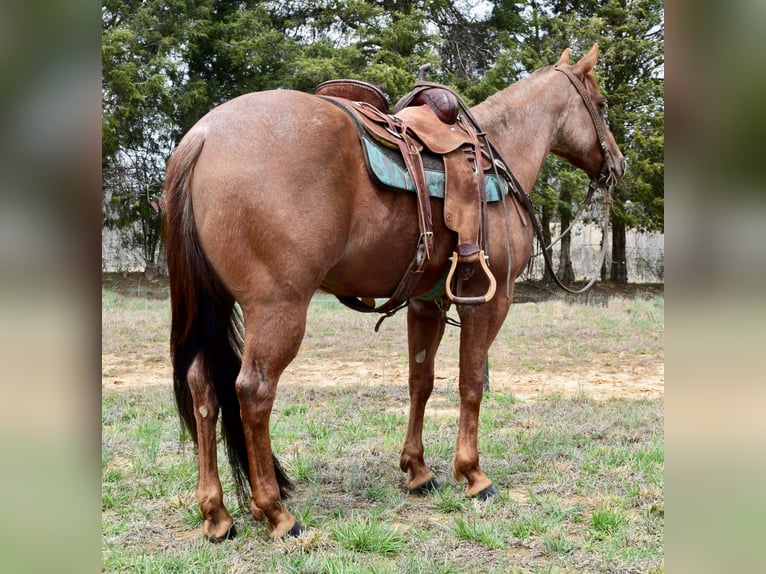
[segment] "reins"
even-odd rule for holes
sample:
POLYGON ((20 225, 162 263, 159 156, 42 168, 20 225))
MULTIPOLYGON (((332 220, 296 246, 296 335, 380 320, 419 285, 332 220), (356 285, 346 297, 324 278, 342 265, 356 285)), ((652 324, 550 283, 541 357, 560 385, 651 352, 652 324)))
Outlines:
MULTIPOLYGON (((555 241, 541 250, 545 264, 557 286, 571 294, 581 294, 589 290, 597 280, 606 258, 607 248, 607 243, 606 239, 609 226, 609 221, 610 209, 612 201, 611 196, 611 187, 605 188, 604 205, 604 221, 602 235, 602 249, 599 257, 599 261, 593 275, 586 285, 578 290, 571 289, 562 283, 554 270, 549 251, 555 241)), ((529 197, 524 194, 529 202, 524 202, 530 214, 532 221, 533 229, 537 238, 541 245, 545 245, 540 224, 534 212, 534 207, 529 197)), ((561 239, 562 235, 557 240, 561 239)))

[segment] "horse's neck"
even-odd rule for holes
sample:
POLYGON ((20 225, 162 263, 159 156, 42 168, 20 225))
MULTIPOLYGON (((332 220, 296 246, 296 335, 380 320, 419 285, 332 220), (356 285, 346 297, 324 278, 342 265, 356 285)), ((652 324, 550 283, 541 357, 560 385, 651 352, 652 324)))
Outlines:
POLYGON ((543 76, 534 75, 521 80, 489 98, 471 109, 472 113, 479 125, 488 135, 526 192, 530 192, 541 170, 546 157, 552 147, 558 112, 554 103, 544 95, 543 76))

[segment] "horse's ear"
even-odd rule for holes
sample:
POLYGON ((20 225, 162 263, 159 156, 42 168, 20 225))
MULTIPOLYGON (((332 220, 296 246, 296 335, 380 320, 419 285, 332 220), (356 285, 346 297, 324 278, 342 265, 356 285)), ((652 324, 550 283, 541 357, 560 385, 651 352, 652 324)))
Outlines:
POLYGON ((598 44, 594 43, 590 51, 584 56, 573 66, 573 70, 576 75, 583 77, 587 74, 592 71, 596 64, 598 57, 598 44))
POLYGON ((560 65, 567 65, 569 64, 570 54, 569 48, 565 48, 562 52, 562 53, 558 61, 555 65, 559 66, 560 65))

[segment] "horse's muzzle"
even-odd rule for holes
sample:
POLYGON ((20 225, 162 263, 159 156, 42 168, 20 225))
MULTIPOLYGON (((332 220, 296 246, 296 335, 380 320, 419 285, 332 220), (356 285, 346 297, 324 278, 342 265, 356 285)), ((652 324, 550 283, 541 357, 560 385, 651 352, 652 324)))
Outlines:
POLYGON ((626 158, 622 155, 619 162, 619 173, 616 172, 616 169, 614 174, 617 180, 621 180, 625 173, 627 165, 626 162, 626 158))
POLYGON ((607 152, 601 175, 598 179, 598 182, 601 186, 610 188, 617 184, 623 177, 626 169, 626 158, 621 154, 616 162, 611 154, 607 152))

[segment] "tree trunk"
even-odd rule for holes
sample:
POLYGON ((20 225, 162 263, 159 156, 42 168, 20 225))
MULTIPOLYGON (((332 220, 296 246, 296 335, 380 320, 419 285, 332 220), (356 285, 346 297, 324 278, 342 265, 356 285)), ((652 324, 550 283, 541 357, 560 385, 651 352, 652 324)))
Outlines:
MULTIPOLYGON (((571 258, 571 233, 566 233, 562 238, 560 242, 560 249, 558 275, 561 282, 567 285, 571 285, 575 279, 571 258)), ((566 185, 562 185, 559 210, 561 226, 561 232, 567 229, 571 223, 572 218, 571 205, 571 194, 566 185)))
MULTIPOLYGON (((543 204, 541 219, 541 229, 543 240, 546 244, 541 246, 541 250, 550 244, 552 239, 551 236, 550 225, 551 221, 550 210, 543 204)), ((549 284, 553 282, 553 278, 551 272, 548 268, 548 266, 543 263, 544 272, 542 280, 543 284, 549 284)))
MULTIPOLYGON (((575 280, 575 276, 572 263, 570 250, 571 246, 571 234, 569 232, 561 239, 560 244, 561 250, 560 250, 558 274, 560 281, 566 285, 571 285, 575 280)), ((562 219, 562 226, 565 230, 564 222, 562 219)), ((569 222, 565 224, 568 226, 569 222)))
POLYGON ((610 280, 615 283, 624 284, 628 283, 628 274, 626 252, 626 228, 624 222, 616 218, 612 223, 612 251, 610 275, 610 280))
POLYGON ((164 238, 159 241, 157 263, 158 271, 159 275, 164 278, 168 278, 167 257, 164 238))

